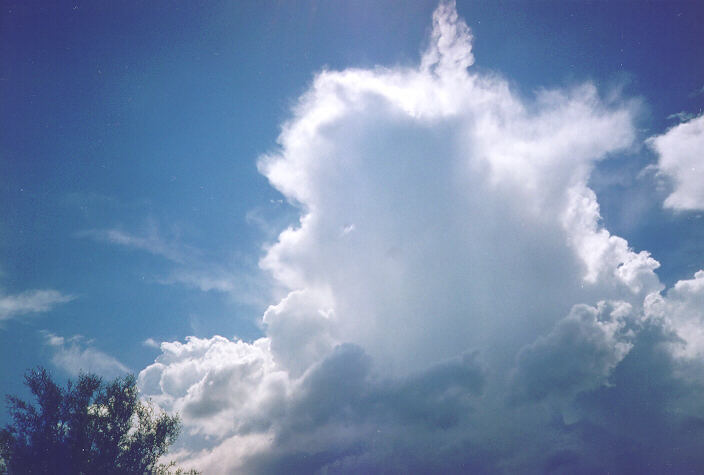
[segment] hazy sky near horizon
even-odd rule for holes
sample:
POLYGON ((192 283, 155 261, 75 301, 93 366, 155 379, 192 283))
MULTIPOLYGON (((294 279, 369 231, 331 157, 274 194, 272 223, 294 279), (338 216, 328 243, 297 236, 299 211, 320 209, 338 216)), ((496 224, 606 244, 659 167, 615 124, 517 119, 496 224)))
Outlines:
POLYGON ((701 467, 704 407, 696 396, 704 383, 704 67, 704 8, 700 2, 320 2, 52 2, 0 3, 0 377, 3 392, 26 394, 20 384, 25 369, 43 364, 63 380, 85 369, 111 378, 129 371, 139 375, 141 389, 163 408, 181 412, 185 430, 176 454, 180 461, 210 472, 415 471, 587 471, 701 467))

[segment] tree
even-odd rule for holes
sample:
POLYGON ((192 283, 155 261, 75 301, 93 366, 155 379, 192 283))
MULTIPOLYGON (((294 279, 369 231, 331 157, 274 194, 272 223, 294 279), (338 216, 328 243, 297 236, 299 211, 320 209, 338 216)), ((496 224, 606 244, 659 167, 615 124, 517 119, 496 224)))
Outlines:
POLYGON ((44 368, 28 371, 25 377, 25 383, 36 399, 36 406, 13 396, 6 396, 13 422, 0 431, 0 472, 14 473, 120 474, 169 473, 174 464, 165 465, 158 462, 178 436, 181 426, 179 417, 162 413, 157 415, 151 404, 139 400, 135 377, 130 375, 105 383, 97 375, 81 374, 76 382, 69 381, 65 390, 56 385, 44 368))

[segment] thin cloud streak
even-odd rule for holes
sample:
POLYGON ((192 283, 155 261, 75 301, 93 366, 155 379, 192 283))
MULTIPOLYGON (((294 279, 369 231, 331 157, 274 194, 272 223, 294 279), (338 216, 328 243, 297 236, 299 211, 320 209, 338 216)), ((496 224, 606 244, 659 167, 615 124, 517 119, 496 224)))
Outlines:
POLYGON ((75 299, 75 296, 64 294, 58 291, 49 289, 43 290, 31 290, 13 295, 0 295, 0 322, 6 320, 36 313, 45 313, 50 311, 57 305, 69 302, 75 299))
POLYGON ((229 266, 221 261, 215 262, 207 257, 201 250, 174 239, 166 239, 157 226, 152 223, 147 232, 141 233, 128 232, 118 228, 98 230, 86 230, 77 234, 78 237, 85 237, 144 252, 164 259, 172 264, 172 268, 163 275, 154 277, 153 281, 163 285, 179 285, 205 292, 216 292, 228 295, 236 302, 260 308, 265 308, 271 293, 267 289, 270 282, 258 272, 258 268, 254 266, 244 266, 240 263, 232 262, 229 266), (241 267, 246 267, 247 271, 243 271, 241 267))
POLYGON ((86 230, 77 234, 78 237, 86 237, 137 250, 143 251, 166 259, 176 263, 185 263, 189 258, 189 252, 195 251, 186 247, 169 242, 162 238, 155 227, 151 227, 150 231, 141 235, 127 232, 117 228, 98 230, 86 230))

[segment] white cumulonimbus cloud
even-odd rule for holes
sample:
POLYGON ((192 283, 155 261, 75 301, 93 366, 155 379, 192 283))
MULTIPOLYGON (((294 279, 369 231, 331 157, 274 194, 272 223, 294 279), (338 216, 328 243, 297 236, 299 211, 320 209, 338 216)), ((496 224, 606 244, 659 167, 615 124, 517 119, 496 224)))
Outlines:
POLYGON ((658 173, 672 181, 672 191, 664 202, 665 207, 677 210, 704 210, 704 115, 699 115, 673 127, 662 135, 651 137, 649 143, 659 156, 657 167, 658 173))
POLYGON ((281 232, 259 263, 289 293, 262 316, 265 336, 251 343, 219 337, 162 343, 158 359, 139 374, 141 389, 163 408, 180 411, 188 434, 177 458, 207 472, 277 473, 413 471, 421 472, 627 470, 664 465, 684 469, 697 462, 695 446, 684 444, 675 463, 664 451, 684 440, 677 428, 698 416, 696 404, 654 391, 647 384, 672 383, 680 399, 694 393, 695 382, 675 380, 675 366, 692 362, 673 349, 689 317, 664 319, 654 314, 665 305, 696 305, 704 291, 681 283, 667 294, 654 271, 660 264, 645 251, 636 252, 601 225, 598 200, 587 184, 595 163, 634 146, 636 103, 621 99, 604 99, 592 84, 539 92, 533 100, 522 99, 500 76, 472 72, 471 32, 451 3, 442 3, 434 13, 431 41, 417 68, 351 69, 319 72, 283 127, 277 151, 259 159, 259 170, 300 212, 300 223, 281 232), (641 423, 655 414, 642 403, 663 404, 651 431, 624 432, 629 424, 641 423), (612 447, 626 439, 636 462, 624 461, 612 447), (627 404, 626 422, 607 417, 612 404, 627 404), (623 388, 649 370, 648 383, 623 388))

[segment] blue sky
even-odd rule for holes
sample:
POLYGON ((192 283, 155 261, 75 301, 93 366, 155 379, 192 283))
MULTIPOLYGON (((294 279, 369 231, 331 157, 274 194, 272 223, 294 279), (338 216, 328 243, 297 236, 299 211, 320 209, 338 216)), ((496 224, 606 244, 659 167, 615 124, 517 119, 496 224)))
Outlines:
MULTIPOLYGON (((616 379, 628 388, 629 369, 650 363, 698 372, 699 340, 686 339, 704 325, 697 271, 704 268, 704 197, 701 193, 704 90, 704 8, 698 2, 463 2, 439 8, 436 2, 129 2, 112 5, 106 2, 3 2, 0 23, 0 374, 3 392, 22 393, 22 373, 42 364, 64 379, 85 368, 112 377, 127 370, 140 375, 141 386, 164 408, 183 412, 187 430, 181 457, 214 470, 279 471, 289 463, 303 471, 324 467, 382 467, 397 436, 400 454, 415 450, 400 430, 439 404, 427 387, 447 374, 478 401, 473 407, 484 415, 496 410, 486 395, 515 392, 532 404, 523 423, 540 427, 538 405, 559 414, 566 430, 554 436, 565 447, 552 461, 539 460, 540 446, 502 469, 562 462, 580 467, 594 448, 575 435, 604 430, 596 410, 616 379), (394 407, 413 386, 419 399, 391 418, 386 448, 361 449, 332 422, 308 428, 314 401, 343 400, 323 383, 338 364, 366 395, 349 406, 374 422, 380 407, 394 407), (186 352, 194 366, 227 368, 223 393, 267 394, 272 385, 291 385, 281 403, 302 419, 283 419, 258 398, 244 415, 232 401, 204 408, 203 384, 218 371, 187 375, 186 352), (590 324, 600 337, 599 375, 568 367, 584 381, 572 386, 545 375, 561 373, 544 362, 579 360, 559 355, 560 345, 590 324), (265 381, 232 389, 251 376, 214 362, 209 347, 233 360, 261 361, 265 381), (665 363, 635 356, 653 347, 651 332, 685 338, 665 363), (249 455, 212 465, 229 442, 249 448, 249 455), (311 446, 287 444, 287 430, 307 433, 311 446), (337 444, 317 454, 312 448, 323 433, 337 444), (169 392, 169 378, 180 379, 191 392, 169 392), (296 454, 314 454, 317 465, 297 465, 296 454), (515 379, 499 382, 492 374, 504 370, 515 379), (175 369, 168 378, 153 366, 175 369)), ((494 467, 498 455, 462 423, 440 435, 436 451, 424 458, 431 470, 437 455, 466 443, 476 448, 475 467, 494 467)), ((704 415, 693 402, 680 400, 672 405, 701 423, 704 415)), ((503 447, 511 447, 509 422, 495 421, 503 447)), ((615 455, 609 468, 626 463, 615 455)))

